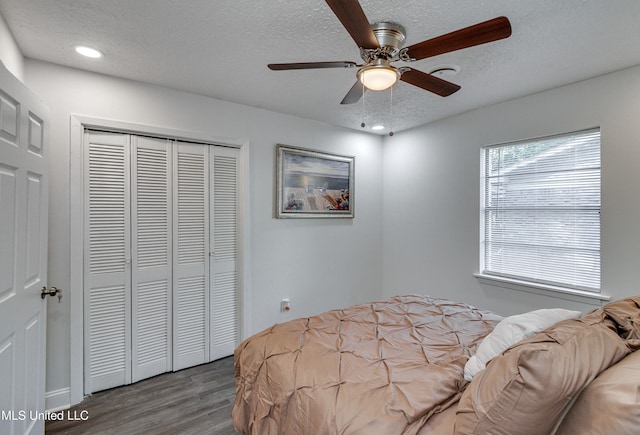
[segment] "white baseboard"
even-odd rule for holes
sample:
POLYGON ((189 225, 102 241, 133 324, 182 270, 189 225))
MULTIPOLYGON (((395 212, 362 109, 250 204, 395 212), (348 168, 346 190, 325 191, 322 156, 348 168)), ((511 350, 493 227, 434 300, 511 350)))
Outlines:
POLYGON ((69 409, 71 401, 70 398, 70 388, 66 387, 61 389, 48 392, 45 393, 45 409, 49 412, 54 412, 69 409))

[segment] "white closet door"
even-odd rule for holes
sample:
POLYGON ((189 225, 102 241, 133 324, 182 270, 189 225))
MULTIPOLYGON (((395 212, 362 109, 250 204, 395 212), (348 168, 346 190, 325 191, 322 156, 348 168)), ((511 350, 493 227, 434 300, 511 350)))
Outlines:
POLYGON ((210 250, 213 254, 210 264, 210 274, 212 282, 211 315, 211 336, 212 342, 210 359, 213 360, 233 354, 238 338, 238 301, 237 297, 238 281, 237 265, 238 251, 238 164, 238 149, 216 146, 212 148, 213 154, 210 166, 212 174, 211 179, 211 223, 210 250))
POLYGON ((172 370, 179 370, 232 354, 238 339, 238 167, 239 153, 237 149, 115 133, 87 131, 85 137, 85 391, 89 393, 133 382, 172 370))
POLYGON ((208 158, 209 146, 177 142, 174 147, 173 175, 174 199, 174 240, 173 349, 173 370, 178 370, 209 361, 209 298, 208 236, 209 232, 208 173, 208 158))
POLYGON ((170 171, 171 157, 169 140, 132 136, 132 143, 132 252, 132 383, 171 370, 171 304, 172 268, 171 233, 172 227, 170 171))
POLYGON ((85 136, 85 254, 84 276, 85 326, 85 392, 89 393, 131 382, 131 346, 130 301, 131 291, 130 268, 130 184, 129 173, 130 161, 129 136, 122 134, 87 132, 85 136))

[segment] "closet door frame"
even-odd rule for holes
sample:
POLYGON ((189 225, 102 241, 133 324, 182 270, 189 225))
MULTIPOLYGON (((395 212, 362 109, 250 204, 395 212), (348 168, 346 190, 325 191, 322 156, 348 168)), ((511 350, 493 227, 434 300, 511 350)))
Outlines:
POLYGON ((194 131, 180 130, 72 114, 70 118, 70 279, 69 287, 70 319, 70 384, 69 391, 62 392, 66 397, 57 399, 72 406, 81 402, 85 395, 84 376, 77 376, 85 370, 84 351, 84 297, 83 266, 85 233, 84 220, 85 199, 83 195, 84 189, 84 161, 86 157, 83 143, 84 129, 89 129, 158 137, 237 148, 239 152, 238 195, 238 290, 238 343, 246 337, 247 331, 251 331, 250 315, 250 282, 249 278, 250 262, 249 256, 251 241, 249 237, 249 226, 250 206, 248 190, 249 186, 249 164, 250 146, 249 139, 222 137, 194 131))

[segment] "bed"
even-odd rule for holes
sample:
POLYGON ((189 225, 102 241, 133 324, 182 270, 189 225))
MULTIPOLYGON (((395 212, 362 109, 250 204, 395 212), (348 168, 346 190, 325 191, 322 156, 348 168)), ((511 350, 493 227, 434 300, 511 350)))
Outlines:
MULTIPOLYGON (((546 312, 542 322, 535 323, 537 312, 504 318, 494 313, 461 303, 427 296, 406 295, 277 324, 243 341, 235 350, 234 361, 236 393, 232 415, 235 429, 244 434, 437 434, 472 433, 575 433, 576 426, 587 424, 585 417, 593 414, 592 407, 603 397, 586 388, 597 380, 599 374, 614 369, 640 346, 640 297, 615 302, 585 315, 567 310, 555 310, 550 318, 546 312), (469 373, 472 356, 476 366, 472 378, 469 373), (478 367, 478 358, 481 353, 486 354, 478 367)), ((637 405, 631 418, 617 419, 621 433, 640 424, 637 405)), ((628 374, 636 366, 627 362, 622 376, 614 373, 609 377, 629 386, 628 374)), ((636 401, 632 387, 626 396, 636 401)))

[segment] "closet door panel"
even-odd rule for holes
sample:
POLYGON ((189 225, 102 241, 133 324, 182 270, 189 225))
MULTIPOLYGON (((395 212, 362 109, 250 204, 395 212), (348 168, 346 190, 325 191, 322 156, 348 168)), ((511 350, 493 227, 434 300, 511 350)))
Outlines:
POLYGON ((211 219, 211 244, 212 260, 210 265, 212 285, 211 312, 211 360, 221 358, 232 354, 237 344, 238 336, 238 272, 237 268, 238 244, 238 149, 221 147, 212 147, 213 154, 210 165, 212 206, 210 211, 211 219))
POLYGON ((174 249, 173 340, 173 371, 207 362, 209 355, 209 261, 208 240, 209 228, 208 175, 208 146, 176 142, 174 148, 173 179, 174 197, 174 249))
POLYGON ((131 293, 130 276, 130 180, 129 175, 130 155, 128 135, 96 132, 86 132, 85 137, 85 262, 84 266, 85 294, 85 391, 89 393, 125 384, 131 383, 130 351, 131 347, 130 300, 131 293))
POLYGON ((170 171, 171 157, 169 140, 133 136, 132 141, 132 287, 132 383, 171 370, 171 304, 172 268, 171 233, 172 227, 170 171))

